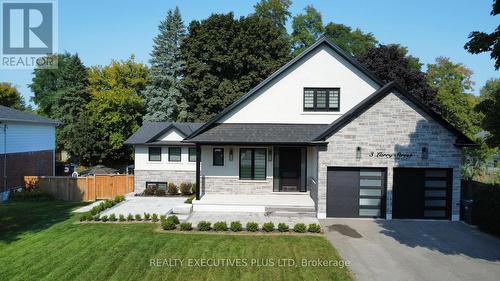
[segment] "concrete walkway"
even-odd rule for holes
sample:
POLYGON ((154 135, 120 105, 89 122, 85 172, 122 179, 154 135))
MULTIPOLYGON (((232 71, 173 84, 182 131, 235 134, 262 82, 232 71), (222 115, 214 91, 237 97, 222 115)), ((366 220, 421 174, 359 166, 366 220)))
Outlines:
POLYGON ((117 216, 122 215, 126 216, 129 214, 135 215, 136 214, 140 214, 141 216, 145 213, 149 213, 151 214, 155 213, 159 215, 165 215, 170 213, 175 206, 182 205, 187 198, 182 196, 176 197, 154 197, 132 196, 127 196, 126 200, 102 212, 100 216, 114 214, 117 216))
POLYGON ((460 222, 438 221, 380 220, 329 219, 320 221, 326 232, 327 237, 343 258, 350 261, 352 270, 357 280, 416 280, 420 281, 429 280, 499 280, 500 274, 500 239, 482 232, 475 228, 460 222))
POLYGON ((100 203, 104 201, 105 200, 98 200, 100 201, 96 201, 90 204, 79 208, 73 211, 73 212, 78 213, 82 213, 90 211, 93 207, 99 205, 100 203))

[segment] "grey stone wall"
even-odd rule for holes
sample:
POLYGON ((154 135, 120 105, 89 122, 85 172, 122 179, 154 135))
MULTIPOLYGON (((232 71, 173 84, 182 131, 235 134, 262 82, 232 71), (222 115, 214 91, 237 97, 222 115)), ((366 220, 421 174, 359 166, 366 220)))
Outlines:
POLYGON ((431 168, 453 168, 452 219, 457 219, 459 214, 460 190, 460 171, 461 153, 460 149, 454 146, 456 137, 418 108, 411 102, 399 93, 390 93, 385 97, 326 140, 329 142, 325 150, 319 150, 319 170, 317 202, 319 217, 325 217, 326 210, 327 167, 332 166, 361 167, 387 167, 387 218, 392 218, 393 167, 431 168), (369 157, 371 151, 389 153, 411 153, 415 156, 406 159, 393 159, 369 157), (421 146, 428 146, 428 160, 423 160, 421 156, 421 146), (362 159, 356 160, 356 149, 359 145, 362 149, 362 159))
POLYGON ((202 183, 202 191, 207 194, 268 194, 273 192, 273 183, 272 178, 268 177, 267 180, 258 181, 254 180, 241 180, 237 177, 223 177, 207 176, 203 176, 201 181, 202 183))
POLYGON ((190 182, 194 184, 196 179, 196 171, 174 171, 160 170, 162 171, 154 170, 134 170, 134 192, 138 193, 142 192, 145 188, 146 182, 172 182, 178 185, 182 182, 190 182))

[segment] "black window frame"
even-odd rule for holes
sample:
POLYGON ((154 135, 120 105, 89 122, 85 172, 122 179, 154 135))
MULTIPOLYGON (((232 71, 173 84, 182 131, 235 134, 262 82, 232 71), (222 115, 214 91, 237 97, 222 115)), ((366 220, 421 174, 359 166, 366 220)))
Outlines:
POLYGON ((304 88, 303 91, 303 111, 306 112, 339 112, 340 110, 341 95, 339 87, 329 87, 327 88, 304 88), (318 108, 317 105, 317 95, 319 90, 325 90, 326 92, 326 107, 324 108, 318 108), (334 108, 330 108, 330 96, 328 92, 330 90, 337 90, 338 92, 338 107, 334 108), (306 108, 306 91, 313 91, 313 107, 311 108, 306 108))
POLYGON ((145 183, 145 188, 148 188, 148 185, 155 185, 155 188, 158 189, 167 190, 168 186, 168 182, 149 182, 149 181, 145 183), (160 184, 165 186, 165 189, 159 187, 160 184))
POLYGON ((148 161, 151 162, 161 162, 162 160, 162 147, 148 147, 148 161), (151 159, 152 153, 151 154, 152 150, 153 149, 159 149, 159 160, 153 160, 151 159))
POLYGON ((181 147, 168 147, 168 162, 181 162, 182 160, 182 151, 181 147), (171 157, 172 155, 171 150, 172 150, 175 149, 179 151, 179 160, 172 160, 171 157))
POLYGON ((188 162, 196 162, 197 153, 196 148, 197 147, 189 147, 188 150, 188 162), (191 156, 195 156, 194 157, 194 160, 191 160, 191 156), (192 155, 192 151, 195 154, 193 155, 192 155))
POLYGON ((263 148, 255 147, 256 148, 250 147, 244 147, 239 149, 239 179, 242 180, 258 180, 262 181, 267 179, 267 152, 268 154, 267 148, 263 148), (242 178, 241 173, 241 162, 242 150, 250 150, 252 151, 251 162, 251 174, 252 174, 251 178, 242 178), (255 178, 255 150, 264 150, 264 178, 255 178))
POLYGON ((224 166, 225 159, 224 154, 224 148, 216 147, 218 148, 213 148, 212 155, 213 160, 212 165, 215 166, 224 166), (222 162, 220 163, 216 163, 216 150, 221 150, 222 154, 222 162))

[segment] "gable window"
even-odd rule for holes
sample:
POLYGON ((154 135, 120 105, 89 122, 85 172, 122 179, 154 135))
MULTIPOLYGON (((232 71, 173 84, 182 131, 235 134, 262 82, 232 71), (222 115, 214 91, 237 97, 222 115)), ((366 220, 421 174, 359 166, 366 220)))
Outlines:
POLYGON ((189 155, 189 162, 196 162, 196 148, 189 147, 191 148, 188 149, 189 155))
POLYGON ((243 180, 266 180, 266 148, 240 148, 240 163, 239 178, 243 180))
POLYGON ((222 148, 214 148, 213 151, 213 166, 224 166, 224 149, 222 148))
POLYGON ((340 88, 304 88, 304 111, 315 111, 319 112, 326 111, 339 111, 340 107, 340 88))
POLYGON ((153 161, 157 162, 161 161, 161 147, 149 147, 148 149, 149 161, 153 161))
POLYGON ((168 158, 169 162, 180 162, 181 160, 181 148, 179 147, 169 147, 168 150, 168 158))

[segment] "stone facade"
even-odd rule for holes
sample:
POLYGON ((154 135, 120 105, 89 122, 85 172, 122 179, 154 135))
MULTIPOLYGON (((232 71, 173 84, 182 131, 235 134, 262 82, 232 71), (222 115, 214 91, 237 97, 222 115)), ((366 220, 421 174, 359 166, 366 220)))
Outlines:
POLYGON ((272 177, 268 177, 267 180, 241 180, 237 177, 225 177, 207 176, 203 176, 201 180, 202 190, 202 194, 208 193, 213 194, 268 194, 273 192, 273 184, 272 177))
POLYGON ((318 191, 310 193, 316 195, 318 217, 326 217, 327 167, 370 167, 387 168, 387 206, 386 215, 388 219, 392 218, 393 167, 430 168, 453 168, 452 183, 452 219, 457 220, 459 216, 460 188, 460 174, 461 152, 455 145, 456 136, 443 127, 401 94, 397 93, 390 93, 327 139, 328 145, 319 151, 318 191), (415 156, 406 159, 380 158, 368 156, 372 152, 397 153, 411 153, 415 156), (428 147, 428 159, 421 159, 422 146, 428 147), (356 159, 356 147, 362 148, 361 159, 356 159))
POLYGON ((196 181, 196 171, 186 171, 164 170, 134 170, 134 192, 138 193, 142 192, 145 188, 147 182, 172 182, 178 185, 183 182, 190 182, 194 184, 196 181))

